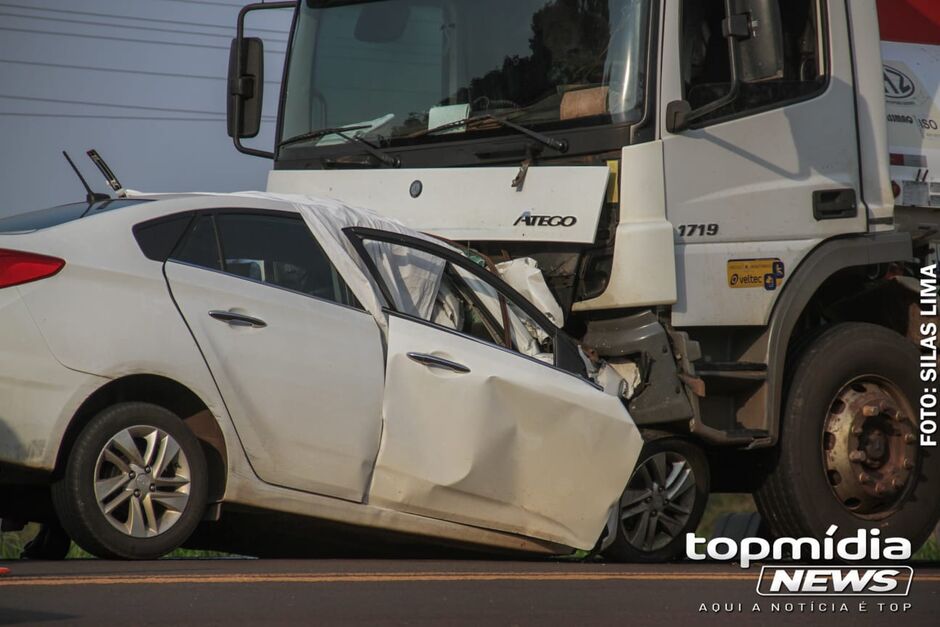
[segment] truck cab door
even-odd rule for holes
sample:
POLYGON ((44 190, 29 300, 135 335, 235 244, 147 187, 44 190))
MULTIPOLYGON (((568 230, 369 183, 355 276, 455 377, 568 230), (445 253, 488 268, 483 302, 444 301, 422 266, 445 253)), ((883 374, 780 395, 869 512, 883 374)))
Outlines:
MULTIPOLYGON (((853 69, 846 3, 821 0, 796 0, 780 3, 785 62, 781 77, 743 86, 736 101, 693 123, 690 128, 674 134, 662 127, 668 218, 676 229, 678 301, 672 312, 676 326, 765 325, 776 297, 799 262, 821 241, 832 236, 867 231, 867 215, 861 197, 853 69)), ((685 0, 666 4, 660 119, 665 120, 668 103, 686 99, 694 110, 725 95, 730 88, 728 45, 722 34, 725 0, 685 0)))
POLYGON ((409 513, 518 534, 582 549, 593 549, 611 508, 624 489, 643 444, 640 434, 621 401, 575 373, 558 365, 564 339, 541 314, 497 278, 454 251, 421 240, 374 231, 359 239, 357 247, 390 302, 383 435, 368 496, 369 503, 409 513), (405 248, 410 264, 418 264, 440 279, 395 292, 407 283, 408 270, 396 264, 405 248), (379 260, 379 245, 384 243, 388 254, 379 260))

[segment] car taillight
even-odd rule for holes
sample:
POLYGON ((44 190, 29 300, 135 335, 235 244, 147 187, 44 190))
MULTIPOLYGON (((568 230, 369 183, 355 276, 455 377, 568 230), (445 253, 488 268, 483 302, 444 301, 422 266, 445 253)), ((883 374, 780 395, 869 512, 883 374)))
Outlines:
POLYGON ((31 253, 0 249, 0 289, 35 281, 50 277, 58 273, 65 266, 65 261, 58 258, 31 253))

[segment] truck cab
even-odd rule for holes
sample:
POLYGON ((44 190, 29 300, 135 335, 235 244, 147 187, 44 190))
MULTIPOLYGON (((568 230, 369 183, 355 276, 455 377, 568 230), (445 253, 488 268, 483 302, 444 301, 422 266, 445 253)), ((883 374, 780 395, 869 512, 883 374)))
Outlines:
MULTIPOLYGON (((873 3, 860 0, 377 0, 302 0, 245 7, 233 47, 229 84, 229 131, 240 151, 274 159, 267 191, 332 197, 397 218, 409 226, 465 244, 497 261, 529 257, 536 262, 564 313, 566 330, 633 384, 625 401, 650 444, 690 463, 692 445, 708 459, 703 491, 751 492, 775 535, 821 535, 834 523, 846 536, 871 525, 922 543, 940 518, 940 459, 919 411, 918 348, 930 320, 918 303, 921 269, 934 267, 940 185, 929 177, 929 145, 937 145, 937 63, 940 35, 914 52, 883 41, 879 27, 901 10, 921 15, 929 35, 940 33, 940 13, 923 0, 873 3), (271 152, 243 144, 258 132, 264 45, 244 32, 245 15, 275 7, 295 10, 278 116, 277 144, 271 152)), ((672 553, 693 518, 675 528, 667 549, 611 522, 611 534, 643 560, 672 553)))

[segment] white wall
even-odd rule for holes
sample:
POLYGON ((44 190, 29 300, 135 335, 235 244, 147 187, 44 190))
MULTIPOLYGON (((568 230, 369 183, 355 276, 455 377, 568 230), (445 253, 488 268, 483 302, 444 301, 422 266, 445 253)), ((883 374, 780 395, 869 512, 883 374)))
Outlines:
MULTIPOLYGON (((107 191, 103 179, 84 154, 88 148, 97 148, 127 188, 149 191, 227 191, 263 188, 271 162, 237 153, 226 133, 224 111, 229 44, 242 0, 0 0, 0 215, 79 200, 85 194, 60 152, 67 149, 96 191, 107 191)), ((278 95, 291 14, 287 9, 249 16, 248 34, 266 39, 266 93, 262 133, 248 144, 271 150, 278 95)))

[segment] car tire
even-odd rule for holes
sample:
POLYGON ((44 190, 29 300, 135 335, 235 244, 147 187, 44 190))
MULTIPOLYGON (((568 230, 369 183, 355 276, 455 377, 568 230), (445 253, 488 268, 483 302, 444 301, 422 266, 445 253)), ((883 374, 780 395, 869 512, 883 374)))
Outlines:
POLYGON ((686 533, 695 531, 702 517, 709 496, 710 476, 707 460, 702 450, 691 442, 673 436, 647 442, 619 503, 615 538, 602 553, 609 559, 622 562, 652 563, 672 561, 684 550, 686 533))
POLYGON ((206 507, 208 480, 205 459, 199 442, 178 416, 166 409, 152 404, 134 402, 115 405, 104 410, 92 419, 80 433, 68 455, 63 476, 52 487, 53 500, 59 519, 66 531, 79 546, 97 557, 116 559, 152 559, 160 557, 179 547, 189 538, 202 518, 206 507))
POLYGON ((908 538, 915 550, 926 541, 940 516, 940 453, 919 446, 917 403, 921 388, 918 375, 919 350, 901 335, 885 328, 865 323, 842 323, 825 330, 795 360, 783 410, 780 439, 769 472, 754 497, 760 513, 776 537, 824 537, 831 525, 837 525, 836 539, 857 534, 859 529, 879 529, 882 537, 908 538))

